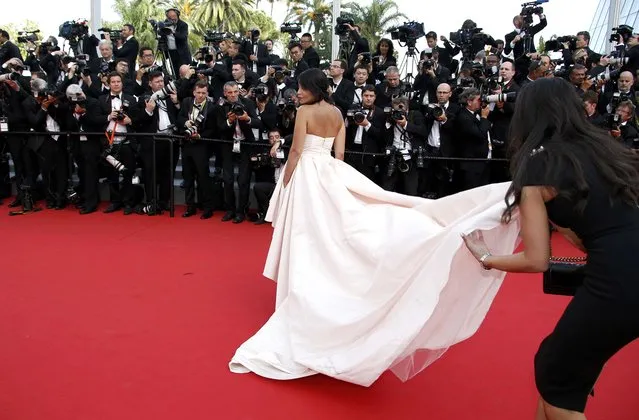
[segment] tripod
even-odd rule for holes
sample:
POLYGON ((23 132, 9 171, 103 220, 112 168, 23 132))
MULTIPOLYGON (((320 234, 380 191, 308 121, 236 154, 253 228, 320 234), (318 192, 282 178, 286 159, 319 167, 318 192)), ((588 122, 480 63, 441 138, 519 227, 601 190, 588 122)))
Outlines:
POLYGON ((170 56, 166 42, 159 38, 158 39, 158 45, 157 50, 155 54, 155 63, 161 62, 165 68, 168 75, 172 80, 176 80, 178 73, 174 67, 172 60, 170 56))
POLYGON ((409 45, 408 50, 406 54, 403 58, 401 63, 399 67, 400 76, 404 75, 402 82, 412 87, 414 83, 415 79, 413 75, 413 71, 416 70, 419 72, 419 61, 418 56, 419 50, 418 52, 414 45, 409 45))
POLYGON ((349 36, 340 36, 339 49, 337 57, 338 60, 345 60, 348 64, 349 60, 351 51, 353 45, 349 36))

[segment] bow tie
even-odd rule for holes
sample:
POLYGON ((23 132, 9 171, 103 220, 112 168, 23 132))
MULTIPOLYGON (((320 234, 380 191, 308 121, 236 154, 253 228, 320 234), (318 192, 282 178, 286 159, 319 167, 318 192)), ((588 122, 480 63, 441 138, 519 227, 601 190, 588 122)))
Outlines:
POLYGON ((110 95, 111 99, 120 99, 120 95, 110 95))

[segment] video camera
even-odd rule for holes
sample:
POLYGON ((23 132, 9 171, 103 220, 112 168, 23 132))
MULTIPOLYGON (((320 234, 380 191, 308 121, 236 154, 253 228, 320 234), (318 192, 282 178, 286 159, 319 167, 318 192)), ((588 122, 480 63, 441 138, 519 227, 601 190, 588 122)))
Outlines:
POLYGON ((77 67, 77 72, 80 73, 84 76, 90 76, 91 72, 88 66, 89 56, 86 54, 81 54, 74 57, 68 57, 69 63, 74 63, 77 67))
POLYGON ((154 19, 149 19, 148 21, 151 25, 158 38, 172 34, 175 30, 175 24, 172 20, 168 19, 162 21, 158 21, 154 19))
POLYGON ((522 9, 519 15, 523 18, 524 25, 528 25, 532 24, 533 20, 533 15, 539 15, 543 14, 543 9, 540 5, 549 1, 550 0, 538 0, 522 4, 522 9))
POLYGON ((111 41, 115 42, 120 39, 121 39, 121 34, 120 30, 117 30, 111 29, 107 27, 102 27, 104 28, 98 28, 98 31, 103 32, 101 35, 101 39, 105 39, 105 33, 108 33, 111 41))
POLYGON ((88 34, 88 27, 83 21, 83 23, 76 21, 66 21, 59 26, 59 32, 58 36, 67 40, 71 43, 75 43, 81 37, 88 34))
POLYGON ((280 30, 281 33, 285 33, 290 35, 293 39, 297 38, 297 34, 301 32, 302 30, 301 25, 298 23, 290 22, 286 22, 281 25, 280 30))
POLYGON ((466 45, 470 45, 475 37, 483 35, 481 32, 484 29, 476 27, 471 29, 465 28, 467 29, 461 29, 455 32, 450 32, 449 40, 456 44, 461 46, 466 45))
POLYGON ((624 43, 623 44, 627 43, 628 39, 633 35, 634 28, 628 25, 620 25, 619 27, 613 28, 608 42, 624 43))
POLYGON ((423 23, 419 23, 414 21, 406 22, 403 25, 391 28, 387 32, 391 34, 391 39, 401 42, 405 43, 409 46, 415 46, 416 40, 424 36, 425 36, 424 25, 423 23))
POLYGON ((335 31, 334 29, 335 35, 342 37, 350 35, 350 31, 347 25, 351 25, 351 26, 355 25, 354 19, 349 17, 345 17, 339 16, 336 20, 335 31))
POLYGON ((32 31, 19 31, 18 33, 17 42, 20 43, 30 43, 28 42, 35 43, 38 39, 38 38, 36 34, 40 32, 40 30, 34 30, 32 31))
POLYGON ((206 30, 204 36, 203 35, 204 42, 213 44, 214 45, 219 45, 224 39, 233 37, 231 36, 233 35, 222 32, 217 32, 210 30, 206 30))
POLYGON ((545 46, 547 51, 552 51, 556 52, 564 49, 563 43, 569 43, 568 49, 572 51, 577 49, 576 43, 577 41, 577 37, 570 35, 566 35, 568 36, 563 36, 559 37, 553 36, 550 40, 546 41, 545 46))

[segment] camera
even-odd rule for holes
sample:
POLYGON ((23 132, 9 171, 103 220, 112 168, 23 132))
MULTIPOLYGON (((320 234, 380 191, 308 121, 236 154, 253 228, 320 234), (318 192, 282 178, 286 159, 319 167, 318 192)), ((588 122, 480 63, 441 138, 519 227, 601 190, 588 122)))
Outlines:
POLYGON ((620 25, 619 27, 613 28, 608 42, 614 43, 613 42, 625 44, 632 35, 634 30, 634 28, 628 25, 620 25))
POLYGON ((362 56, 361 63, 363 65, 367 65, 371 63, 372 61, 372 57, 370 52, 364 52, 360 54, 362 56))
POLYGON ((217 45, 227 38, 231 38, 232 36, 233 35, 223 32, 218 32, 210 30, 206 30, 204 36, 203 35, 204 41, 204 42, 209 43, 213 43, 211 44, 217 45))
POLYGON ((160 90, 156 92, 153 93, 150 98, 156 101, 159 100, 163 100, 172 94, 176 93, 177 87, 176 89, 175 83, 172 81, 160 90))
POLYGON ((290 75, 290 71, 282 66, 280 65, 275 65, 270 67, 275 70, 274 77, 277 80, 281 80, 285 77, 290 75))
POLYGON ((528 25, 532 24, 533 20, 533 15, 538 15, 543 14, 543 9, 540 5, 549 1, 550 0, 535 0, 537 1, 525 3, 521 5, 522 9, 519 15, 523 18, 524 25, 528 25))
POLYGON ((278 107, 278 111, 281 113, 291 113, 295 112, 297 108, 296 104, 294 100, 290 98, 289 98, 285 100, 281 98, 277 105, 278 107))
POLYGON ((128 116, 126 115, 130 105, 128 101, 129 100, 122 100, 122 102, 121 109, 116 111, 117 113, 115 119, 117 122, 121 122, 128 116))
POLYGON ((268 86, 267 86, 263 84, 260 84, 254 88, 252 92, 253 96, 260 102, 264 102, 268 99, 269 95, 269 91, 268 86))
POLYGON ((105 39, 105 33, 108 33, 110 37, 110 40, 114 42, 120 39, 121 39, 121 34, 120 30, 114 30, 107 27, 102 27, 104 28, 98 28, 98 31, 103 32, 101 35, 101 39, 105 39))
POLYGON ((422 65, 423 70, 429 70, 433 68, 435 61, 431 59, 425 59, 422 65))
POLYGON ((30 42, 32 43, 36 42, 38 38, 36 34, 40 32, 39 30, 35 30, 33 31, 22 31, 18 32, 17 42, 20 43, 26 43, 30 42))
POLYGON ((200 136, 198 134, 200 126, 204 120, 205 117, 203 113, 199 113, 198 115, 191 126, 192 127, 186 127, 185 130, 184 135, 185 133, 186 140, 192 140, 200 136))
POLYGON ((157 21, 154 19, 149 19, 148 21, 151 25, 154 31, 158 37, 166 36, 172 34, 175 30, 175 23, 171 20, 167 19, 163 21, 157 21))
POLYGON ((423 23, 419 23, 414 21, 409 21, 411 22, 406 22, 402 25, 389 29, 387 32, 391 34, 391 39, 396 40, 407 44, 414 47, 416 40, 424 36, 425 36, 424 26, 423 23))
POLYGON ((487 103, 508 102, 512 103, 516 101, 517 96, 517 92, 510 92, 508 93, 504 93, 488 95, 482 95, 481 98, 482 103, 489 104, 487 103))
POLYGON ((16 72, 10 72, 12 73, 8 73, 0 75, 0 82, 9 81, 9 80, 14 81, 18 80, 20 76, 20 74, 16 72))
POLYGON ((502 83, 501 77, 497 76, 493 76, 486 79, 484 83, 485 89, 489 91, 493 91, 497 90, 501 87, 502 83))
POLYGON ((569 50, 573 51, 577 49, 576 43, 577 41, 577 37, 570 35, 566 35, 568 36, 553 37, 545 43, 545 47, 547 51, 554 51, 554 52, 563 50, 565 47, 561 44, 568 43, 568 48, 569 50))
POLYGON ((454 43, 461 46, 466 45, 470 45, 475 37, 482 36, 481 31, 484 29, 475 27, 470 29, 469 28, 461 29, 455 32, 450 32, 449 40, 454 43))
POLYGON ((230 112, 231 112, 237 116, 241 116, 245 113, 245 109, 244 105, 240 102, 236 102, 230 105, 230 112))
POLYGON ((349 17, 345 17, 339 16, 336 20, 336 25, 334 30, 335 34, 341 37, 349 36, 350 32, 349 28, 345 25, 350 25, 352 26, 356 24, 353 19, 349 17))
POLYGON ((627 101, 631 101, 631 98, 630 93, 626 93, 616 92, 612 96, 610 104, 612 109, 614 110, 618 107, 620 103, 627 101))
POLYGON ((251 156, 251 161, 255 168, 255 169, 259 169, 265 167, 280 168, 282 163, 280 159, 270 156, 270 153, 264 152, 251 156))
POLYGON ((296 34, 300 33, 302 30, 300 24, 292 22, 286 22, 281 25, 280 30, 281 33, 285 33, 289 34, 292 38, 296 38, 296 34))
POLYGON ((406 118, 407 114, 405 110, 399 109, 393 109, 389 107, 385 107, 387 108, 384 108, 384 112, 389 119, 393 121, 398 121, 403 119, 406 118))
POLYGON ((606 125, 610 132, 611 131, 616 131, 620 130, 621 120, 620 116, 615 113, 610 114, 606 115, 606 125))
POLYGON ((59 26, 59 32, 58 36, 67 40, 71 43, 77 42, 78 38, 88 34, 88 26, 84 22, 72 21, 66 21, 59 26))
POLYGON ((365 120, 366 119, 368 115, 368 111, 363 108, 360 105, 359 107, 355 107, 348 110, 347 111, 346 115, 348 119, 358 124, 365 120))
POLYGON ((435 119, 439 118, 445 114, 445 113, 444 109, 440 106, 436 104, 428 104, 426 111, 426 115, 427 115, 435 119))

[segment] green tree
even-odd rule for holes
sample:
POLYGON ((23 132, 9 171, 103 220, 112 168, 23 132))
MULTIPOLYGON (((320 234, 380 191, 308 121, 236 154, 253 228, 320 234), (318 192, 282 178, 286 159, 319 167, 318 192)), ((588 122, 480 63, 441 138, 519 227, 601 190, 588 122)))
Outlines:
POLYGON ((313 38, 315 42, 320 38, 320 34, 329 26, 332 15, 332 5, 322 0, 293 0, 289 2, 289 12, 286 18, 287 21, 292 20, 298 21, 301 25, 307 27, 307 31, 313 34, 313 38))
POLYGON ((363 6, 358 3, 352 2, 344 4, 344 9, 350 10, 354 16, 356 22, 361 28, 361 33, 369 42, 370 47, 373 49, 389 28, 399 23, 401 19, 410 20, 407 16, 399 12, 399 8, 394 0, 373 0, 369 6, 363 6))
POLYGON ((537 52, 541 54, 546 52, 545 40, 544 39, 541 35, 538 41, 537 52))
POLYGON ((279 29, 279 25, 276 24, 272 18, 262 11, 257 10, 249 12, 249 20, 245 25, 240 28, 240 32, 243 34, 255 28, 259 29, 261 33, 260 40, 271 39, 275 42, 281 41, 285 41, 288 37, 283 36, 279 29))
POLYGON ((207 29, 224 31, 237 32, 250 21, 250 11, 254 5, 253 0, 200 0, 194 12, 192 21, 197 22, 197 26, 203 30, 207 29))
POLYGON ((121 24, 118 29, 124 24, 130 24, 134 26, 136 30, 135 35, 141 46, 149 46, 153 48, 157 47, 156 35, 152 27, 148 21, 149 19, 164 20, 164 12, 154 0, 115 0, 114 5, 114 10, 121 16, 121 24))
MULTIPOLYGON (((17 45, 23 58, 26 58, 26 43, 18 42, 18 32, 23 31, 31 31, 38 30, 38 24, 34 21, 28 20, 28 19, 19 24, 10 23, 6 24, 0 24, 0 27, 8 32, 10 36, 10 40, 17 45)), ((38 33, 35 34, 37 39, 36 42, 41 41, 44 34, 38 33)))

